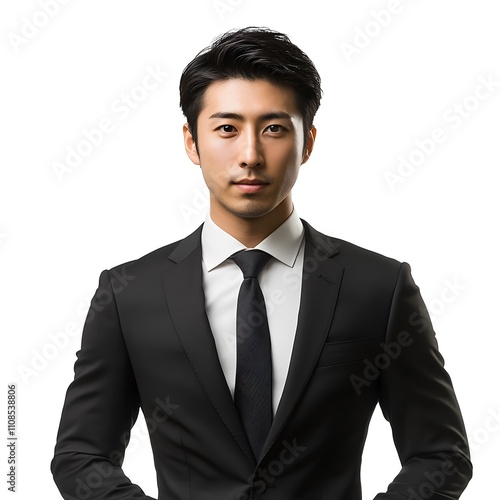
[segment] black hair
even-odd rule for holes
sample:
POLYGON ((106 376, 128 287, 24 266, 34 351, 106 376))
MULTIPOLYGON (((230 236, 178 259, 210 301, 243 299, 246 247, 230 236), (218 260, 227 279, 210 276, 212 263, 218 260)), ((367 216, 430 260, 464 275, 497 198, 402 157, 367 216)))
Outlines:
POLYGON ((260 79, 293 91, 304 123, 304 147, 307 143, 307 135, 313 124, 314 117, 319 107, 322 92, 320 77, 313 63, 306 54, 290 41, 287 35, 266 28, 248 27, 242 29, 226 32, 214 40, 212 44, 204 49, 185 67, 180 80, 180 105, 185 116, 195 143, 197 145, 197 119, 202 109, 205 92, 211 83, 235 78, 250 80, 260 79))

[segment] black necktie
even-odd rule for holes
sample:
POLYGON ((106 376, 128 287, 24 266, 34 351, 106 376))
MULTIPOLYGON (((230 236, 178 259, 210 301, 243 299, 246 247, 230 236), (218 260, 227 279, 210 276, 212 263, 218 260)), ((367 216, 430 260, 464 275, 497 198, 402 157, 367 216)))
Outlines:
POLYGON ((230 257, 242 270, 244 279, 239 292, 237 308, 237 362, 234 401, 241 418, 256 459, 258 460, 271 426, 273 416, 272 403, 272 368, 270 335, 264 298, 256 276, 272 256, 260 250, 251 250, 238 252, 230 257))

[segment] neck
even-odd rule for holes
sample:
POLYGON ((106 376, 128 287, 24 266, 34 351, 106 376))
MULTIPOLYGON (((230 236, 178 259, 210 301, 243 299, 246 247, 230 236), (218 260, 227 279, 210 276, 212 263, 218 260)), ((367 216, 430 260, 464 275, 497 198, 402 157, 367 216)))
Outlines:
POLYGON ((265 215, 254 217, 242 217, 224 210, 220 210, 212 205, 210 211, 210 216, 215 224, 239 241, 248 248, 253 248, 266 238, 273 232, 289 217, 293 210, 293 206, 291 201, 286 202, 284 201, 273 210, 265 215))

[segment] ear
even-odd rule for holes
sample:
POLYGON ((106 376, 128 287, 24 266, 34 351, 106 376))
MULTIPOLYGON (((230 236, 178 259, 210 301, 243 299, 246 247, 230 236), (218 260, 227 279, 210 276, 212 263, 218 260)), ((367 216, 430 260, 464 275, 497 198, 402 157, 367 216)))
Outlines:
POLYGON ((303 164, 307 162, 308 161, 313 149, 315 141, 317 129, 313 126, 309 132, 307 137, 307 141, 303 156, 302 163, 303 164))
POLYGON ((196 165, 200 165, 200 160, 194 139, 188 124, 186 122, 183 126, 184 143, 186 152, 191 161, 196 165))

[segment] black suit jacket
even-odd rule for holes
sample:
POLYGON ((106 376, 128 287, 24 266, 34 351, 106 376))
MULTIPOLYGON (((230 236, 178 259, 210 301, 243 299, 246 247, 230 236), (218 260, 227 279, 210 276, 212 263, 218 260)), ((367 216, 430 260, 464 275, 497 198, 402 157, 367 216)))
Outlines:
MULTIPOLYGON (((408 265, 319 233, 304 222, 306 242, 300 312, 288 377, 262 456, 256 464, 226 383, 206 315, 202 282, 200 227, 188 237, 127 264, 103 272, 87 318, 75 368, 75 379, 68 389, 51 469, 64 499, 86 498, 111 500, 152 499, 126 478, 121 467, 130 430, 141 408, 148 426, 157 474, 160 500, 238 500, 249 499, 282 500, 361 500, 360 463, 369 423, 377 402, 390 423, 402 468, 386 492, 376 496, 376 500, 458 499, 472 475, 466 433, 453 388, 439 352, 430 321, 408 265)), ((381 462, 380 473, 390 475, 381 462)))

